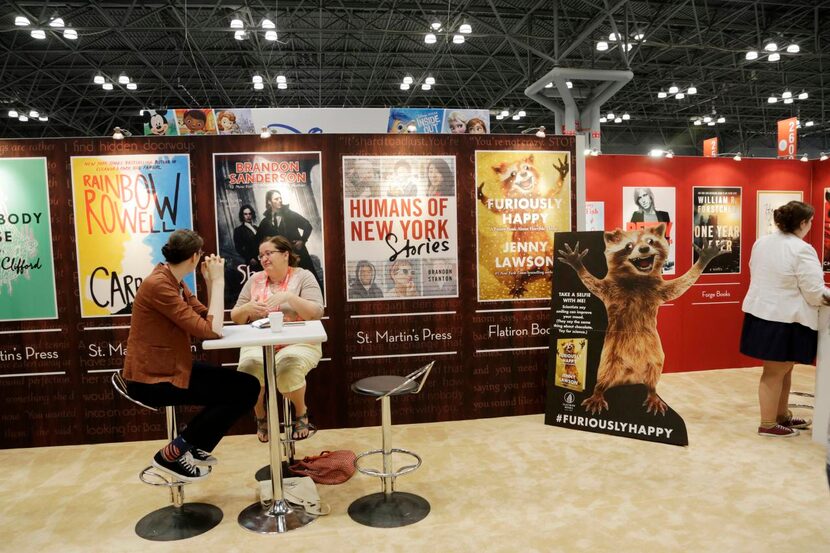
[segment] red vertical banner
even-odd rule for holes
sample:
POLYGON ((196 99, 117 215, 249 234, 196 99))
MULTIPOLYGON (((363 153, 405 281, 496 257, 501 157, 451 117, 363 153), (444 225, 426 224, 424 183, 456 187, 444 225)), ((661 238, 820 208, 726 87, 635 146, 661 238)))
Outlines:
POLYGON ((777 154, 779 158, 790 159, 795 159, 797 152, 797 118, 793 117, 788 119, 778 121, 778 131, 777 154))
POLYGON ((703 145, 703 157, 718 157, 718 137, 708 139, 704 140, 703 145))

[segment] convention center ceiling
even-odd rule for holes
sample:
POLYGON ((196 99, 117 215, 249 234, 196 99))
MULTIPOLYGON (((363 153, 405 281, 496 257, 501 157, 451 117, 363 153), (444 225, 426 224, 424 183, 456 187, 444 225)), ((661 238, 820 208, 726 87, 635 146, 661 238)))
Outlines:
MULTIPOLYGON (((524 95, 525 89, 555 67, 632 71, 635 77, 602 108, 616 117, 602 126, 604 146, 638 140, 639 135, 659 133, 666 141, 685 136, 693 143, 713 126, 723 140, 742 143, 775 133, 775 121, 797 115, 804 135, 826 140, 825 80, 830 29, 830 3, 811 0, 763 1, 521 0, 384 1, 316 0, 167 1, 111 0, 91 2, 3 1, 0 38, 0 137, 107 136, 116 125, 141 134, 140 109, 169 107, 339 107, 429 106, 491 109, 494 132, 515 133, 540 125, 554 126, 552 113, 524 95), (413 81, 406 91, 402 85, 407 76, 413 81), (254 77, 262 77, 262 87, 255 88, 254 77), (522 109, 527 116, 513 118, 522 109), (495 119, 504 110, 508 117, 495 119)), ((575 98, 590 96, 590 81, 573 81, 575 98)))

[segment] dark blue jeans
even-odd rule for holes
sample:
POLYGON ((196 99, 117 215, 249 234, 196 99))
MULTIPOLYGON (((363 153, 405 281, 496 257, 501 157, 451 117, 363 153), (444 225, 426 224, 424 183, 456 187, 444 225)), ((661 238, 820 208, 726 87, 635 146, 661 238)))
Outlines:
POLYGON ((189 386, 185 389, 176 387, 167 382, 152 384, 127 381, 127 390, 131 397, 150 406, 159 407, 174 405, 204 405, 204 409, 195 416, 181 433, 182 438, 190 445, 209 452, 213 450, 218 443, 238 418, 252 409, 259 395, 260 384, 254 376, 231 369, 220 367, 194 360, 189 386))

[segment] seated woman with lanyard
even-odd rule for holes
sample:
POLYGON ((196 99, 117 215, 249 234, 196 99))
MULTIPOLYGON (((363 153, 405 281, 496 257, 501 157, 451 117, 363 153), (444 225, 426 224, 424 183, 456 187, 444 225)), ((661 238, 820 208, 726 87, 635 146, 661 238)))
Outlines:
POLYGON ((160 263, 141 283, 132 308, 132 316, 123 375, 129 395, 140 402, 156 407, 172 405, 199 405, 205 407, 189 423, 179 436, 155 454, 152 465, 183 481, 191 482, 207 476, 210 467, 218 462, 210 453, 238 418, 253 407, 259 392, 258 381, 252 376, 191 359, 191 336, 201 339, 215 339, 221 336, 223 323, 224 259, 210 254, 200 266, 207 286, 209 307, 203 306, 182 280, 196 269, 202 255, 203 239, 192 230, 175 230, 162 250, 166 263, 160 263))
MULTIPOLYGON (((238 324, 245 324, 267 316, 269 312, 282 311, 286 322, 319 319, 323 316, 323 299, 321 290, 313 273, 298 266, 300 258, 292 251, 292 244, 282 235, 265 239, 259 246, 259 259, 264 271, 253 273, 245 284, 231 313, 231 319, 238 324)), ((293 403, 295 419, 292 435, 293 439, 305 439, 313 428, 309 421, 307 407, 305 402, 306 384, 305 375, 319 363, 322 356, 321 344, 294 344, 276 348, 275 366, 277 389, 293 403)), ((262 383, 264 378, 263 349, 258 346, 247 346, 240 349, 239 370, 254 375, 262 383)), ((269 440, 263 388, 254 410, 257 422, 257 436, 262 443, 269 440)))

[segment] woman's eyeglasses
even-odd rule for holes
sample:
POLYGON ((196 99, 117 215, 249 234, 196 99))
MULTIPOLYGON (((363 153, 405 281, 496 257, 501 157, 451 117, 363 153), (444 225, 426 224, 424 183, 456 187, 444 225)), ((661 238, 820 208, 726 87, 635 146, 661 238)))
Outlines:
POLYGON ((285 251, 281 250, 275 250, 271 251, 265 252, 258 256, 258 259, 261 260, 268 258, 277 253, 285 253, 285 251))
POLYGON ((402 274, 406 275, 413 274, 412 270, 408 268, 399 268, 394 271, 393 274, 402 274))

